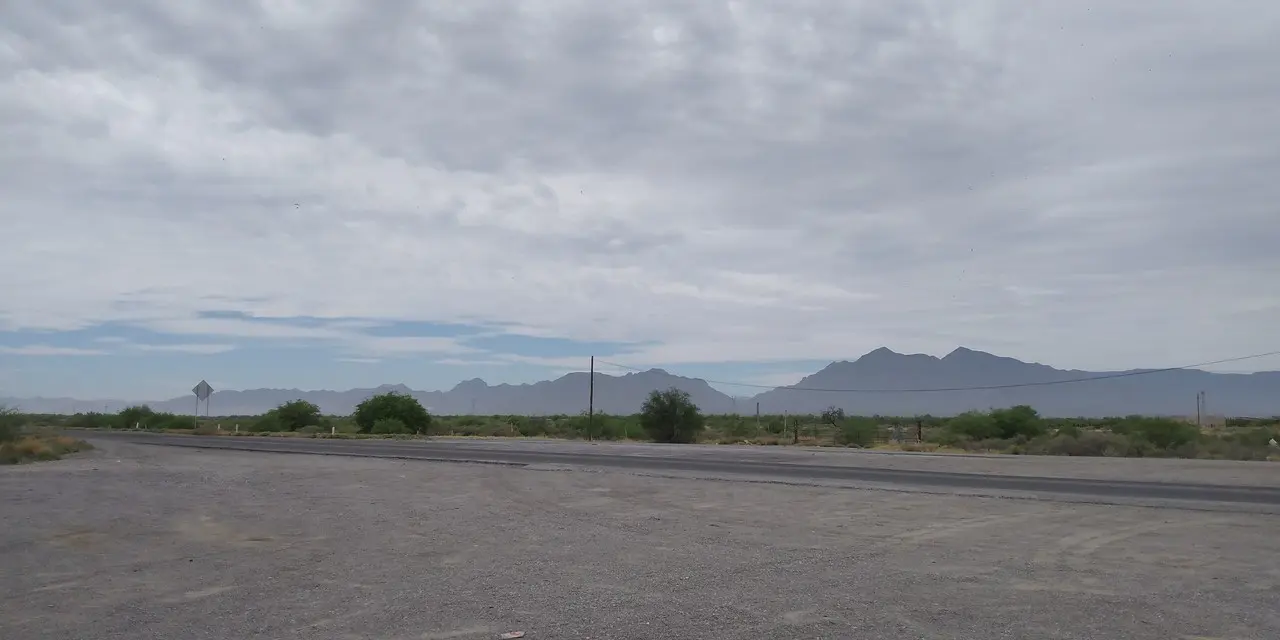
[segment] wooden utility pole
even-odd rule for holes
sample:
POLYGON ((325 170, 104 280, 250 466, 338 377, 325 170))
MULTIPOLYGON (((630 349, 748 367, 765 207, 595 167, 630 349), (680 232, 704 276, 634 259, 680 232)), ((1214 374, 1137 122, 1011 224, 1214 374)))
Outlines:
POLYGON ((587 432, 587 438, 589 441, 593 439, 594 416, 594 355, 590 357, 589 401, 588 419, 587 432))

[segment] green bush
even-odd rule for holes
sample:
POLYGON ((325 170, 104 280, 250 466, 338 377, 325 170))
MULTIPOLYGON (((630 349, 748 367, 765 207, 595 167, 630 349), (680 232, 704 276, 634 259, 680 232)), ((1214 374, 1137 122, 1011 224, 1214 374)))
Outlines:
POLYGON ((387 435, 408 434, 411 432, 404 422, 396 418, 383 418, 374 422, 369 433, 387 435))
POLYGON ((663 391, 652 391, 642 406, 640 417, 641 426, 651 439, 657 442, 684 443, 696 442, 698 436, 704 428, 704 418, 697 407, 692 401, 688 393, 673 387, 663 391))
POLYGON ((724 434, 730 438, 736 440, 748 440, 756 435, 756 426, 754 421, 750 421, 737 416, 732 416, 723 429, 724 434))
POLYGON ((1034 440, 1028 448, 1028 453, 1051 455, 1119 457, 1159 457, 1171 453, 1156 447, 1145 439, 1124 434, 1095 429, 1083 430, 1079 436, 1056 436, 1034 440))
POLYGON ((837 425, 836 438, 837 442, 846 446, 854 446, 867 447, 873 444, 878 434, 879 428, 875 420, 870 418, 856 416, 849 418, 845 418, 837 425))
POLYGON ((284 430, 291 431, 296 431, 305 427, 319 425, 322 418, 319 407, 313 403, 299 399, 283 403, 269 412, 275 414, 284 430))
POLYGON ((781 435, 785 430, 785 421, 781 418, 774 416, 767 419, 765 423, 765 429, 769 434, 776 435, 781 435))
POLYGON ((477 427, 481 425, 485 422, 485 419, 477 416, 468 415, 464 416, 455 417, 452 422, 453 428, 477 427))
POLYGON ((259 418, 248 427, 248 431, 261 433, 286 431, 287 429, 280 419, 278 414, 273 412, 269 412, 259 418))
POLYGON ((165 412, 152 413, 143 426, 154 429, 193 429, 196 425, 196 420, 194 416, 179 415, 165 412))
POLYGON ((963 448, 969 451, 980 452, 1001 452, 1017 450, 1021 452, 1025 451, 1025 447, 1020 443, 1012 439, 996 438, 989 438, 977 441, 971 441, 964 444, 963 448))
POLYGON ((1029 438, 1039 435, 1045 431, 1043 423, 1036 410, 1029 405, 1019 405, 1013 407, 993 410, 988 414, 996 429, 998 438, 1009 439, 1021 436, 1029 438))
POLYGON ((955 434, 971 440, 982 440, 1000 437, 1000 429, 989 414, 977 411, 970 411, 956 416, 947 422, 946 429, 955 434))
POLYGON ((1280 428, 1270 427, 1257 427, 1230 431, 1221 436, 1222 441, 1236 443, 1248 447, 1255 447, 1264 449, 1270 446, 1270 440, 1274 439, 1280 443, 1280 428))
POLYGON ((548 433, 548 420, 544 417, 536 416, 523 419, 517 424, 517 430, 520 435, 526 437, 532 437, 543 436, 548 433))
POLYGON ((125 408, 118 413, 108 426, 114 426, 131 429, 136 426, 146 429, 193 429, 195 425, 195 416, 187 416, 164 412, 157 412, 145 405, 138 405, 125 408))
POLYGON ((0 404, 0 442, 9 442, 17 439, 19 433, 20 427, 21 416, 16 409, 6 406, 0 404))
POLYGON ((626 431, 626 426, 627 418, 609 415, 597 414, 595 418, 595 432, 593 437, 604 440, 616 440, 621 439, 626 431))
POLYGON ((945 427, 926 432, 926 441, 932 442, 945 447, 959 447, 973 440, 968 436, 945 427))
POLYGON ((1078 425, 1072 424, 1065 424, 1057 429, 1056 435, 1061 436, 1079 438, 1082 432, 1078 425))
POLYGON ((1268 444, 1271 435, 1260 443, 1247 439, 1240 439, 1227 436, 1220 438, 1206 438, 1201 441, 1187 446, 1196 448, 1196 457, 1219 459, 1249 461, 1266 461, 1277 451, 1268 444))
POLYGON ((352 416, 362 433, 370 433, 375 423, 384 419, 396 419, 403 423, 410 433, 422 434, 428 432, 431 426, 432 418, 418 400, 406 394, 393 392, 373 396, 361 402, 352 416))
POLYGON ((588 431, 587 417, 584 412, 584 415, 566 416, 560 416, 555 419, 554 422, 557 433, 562 437, 573 438, 586 438, 588 431))
POLYGON ((1045 439, 1035 441, 1026 448, 1027 453, 1047 455, 1074 456, 1127 456, 1132 444, 1124 435, 1097 431, 1080 432, 1079 435, 1065 435, 1061 434, 1045 439))
POLYGON ((122 428, 131 429, 136 427, 147 428, 151 428, 153 419, 157 414, 148 406, 142 405, 128 407, 122 410, 117 414, 119 426, 122 428))
POLYGON ((65 419, 65 426, 72 428, 86 428, 95 429, 120 427, 121 423, 116 415, 105 414, 96 412, 90 412, 86 413, 78 413, 65 419))
POLYGON ((1130 436, 1144 439, 1156 447, 1162 449, 1173 449, 1200 439, 1200 433, 1197 426, 1178 420, 1167 418, 1140 416, 1128 416, 1113 426, 1112 431, 1130 436))

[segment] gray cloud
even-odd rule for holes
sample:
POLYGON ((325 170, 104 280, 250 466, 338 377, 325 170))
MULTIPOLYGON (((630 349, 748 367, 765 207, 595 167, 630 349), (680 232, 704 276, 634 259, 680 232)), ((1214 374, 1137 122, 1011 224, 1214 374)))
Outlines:
POLYGON ((699 3, 558 1, 435 3, 404 1, 373 3, 332 1, 301 12, 284 3, 19 3, 0 8, 0 209, 9 239, 0 260, 0 327, 58 329, 108 320, 174 327, 194 318, 205 296, 236 301, 245 312, 515 323, 547 335, 647 343, 635 363, 844 357, 881 345, 940 353, 960 343, 1067 366, 1096 367, 1168 364, 1275 348, 1264 341, 1280 316, 1280 225, 1276 221, 1280 86, 1269 66, 1279 55, 1280 10, 1258 2, 1212 7, 1204 3, 832 2, 699 3))

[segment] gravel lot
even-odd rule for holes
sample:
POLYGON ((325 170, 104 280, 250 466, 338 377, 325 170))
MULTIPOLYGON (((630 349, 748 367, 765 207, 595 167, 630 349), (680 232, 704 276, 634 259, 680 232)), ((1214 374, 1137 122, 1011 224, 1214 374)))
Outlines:
POLYGON ((59 462, 0 469, 0 590, 0 638, 275 638, 480 639, 519 629, 529 638, 1037 638, 1280 638, 1280 515, 1059 502, 645 476, 616 471, 590 472, 378 459, 175 449, 112 442, 85 456, 59 462))

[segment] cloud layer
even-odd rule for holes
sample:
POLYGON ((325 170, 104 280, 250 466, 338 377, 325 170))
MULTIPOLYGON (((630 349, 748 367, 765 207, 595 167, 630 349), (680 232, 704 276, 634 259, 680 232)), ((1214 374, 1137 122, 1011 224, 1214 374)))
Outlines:
MULTIPOLYGON (((852 2, 498 1, 86 3, 51 0, 0 7, 0 243, 0 332, 61 332, 112 323, 179 337, 167 350, 208 353, 246 338, 337 345, 344 359, 368 360, 395 354, 433 355, 448 365, 518 358, 451 336, 381 336, 371 330, 390 320, 470 325, 486 332, 636 345, 615 358, 637 365, 848 358, 877 346, 942 354, 960 344, 1068 367, 1161 366, 1272 350, 1280 317, 1280 125, 1279 4, 1193 2, 852 2), (253 322, 253 318, 320 318, 315 322, 253 322)), ((14 349, 58 349, 36 340, 14 349)))

